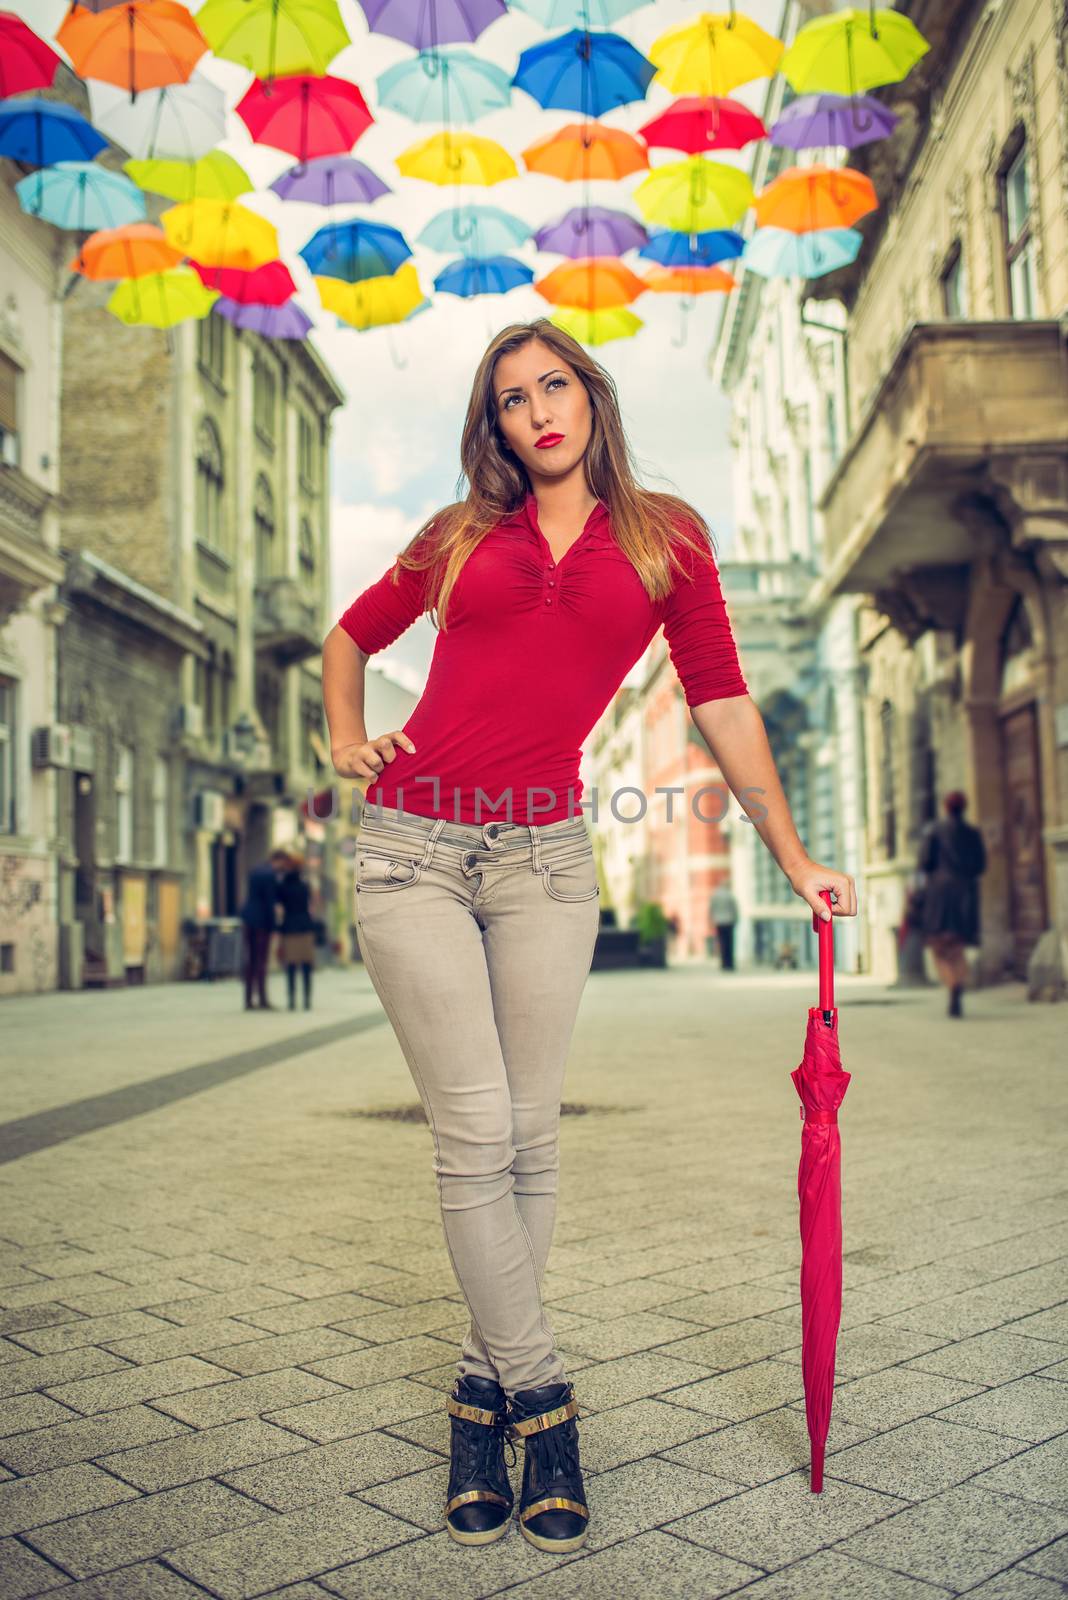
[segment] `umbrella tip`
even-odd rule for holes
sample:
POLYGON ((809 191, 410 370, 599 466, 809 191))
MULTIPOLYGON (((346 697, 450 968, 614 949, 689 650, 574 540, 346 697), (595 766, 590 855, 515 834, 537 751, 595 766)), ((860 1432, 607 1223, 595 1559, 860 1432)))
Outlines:
POLYGON ((821 1444, 813 1444, 811 1450, 810 1477, 810 1493, 821 1493, 823 1489, 823 1477, 825 1446, 821 1444))

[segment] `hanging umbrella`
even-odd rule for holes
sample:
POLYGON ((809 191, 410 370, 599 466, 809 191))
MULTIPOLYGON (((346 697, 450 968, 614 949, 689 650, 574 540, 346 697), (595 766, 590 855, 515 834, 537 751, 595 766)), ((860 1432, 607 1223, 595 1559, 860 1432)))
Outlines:
POLYGON ((127 0, 71 0, 70 9, 74 9, 76 6, 96 14, 109 9, 117 5, 127 3, 127 0))
POLYGON ((144 194, 127 178, 93 162, 65 161, 28 175, 15 183, 15 192, 24 211, 62 229, 85 233, 146 218, 144 194))
POLYGON ((702 13, 692 21, 669 30, 658 37, 649 50, 649 57, 657 69, 657 80, 673 93, 722 97, 738 86, 773 74, 782 56, 784 45, 745 15, 736 15, 702 13))
POLYGON ((446 266, 434 279, 434 287, 440 291, 467 298, 485 294, 502 294, 533 281, 534 273, 530 267, 506 255, 496 255, 484 258, 464 257, 446 266))
POLYGON ((737 286, 736 281, 729 273, 717 266, 702 267, 698 266, 688 267, 655 265, 644 272, 642 280, 646 288, 652 292, 680 294, 692 297, 714 291, 729 291, 737 286))
POLYGON ((42 168, 63 160, 90 160, 106 147, 107 141, 80 113, 68 105, 33 97, 26 97, 0 103, 0 154, 23 164, 42 168))
POLYGON ((725 97, 709 96, 688 96, 677 99, 662 113, 641 126, 638 131, 649 146, 676 149, 691 154, 699 154, 715 148, 742 149, 748 143, 767 136, 767 129, 761 118, 742 102, 725 97))
POLYGON ((336 204, 352 202, 369 203, 393 191, 365 164, 353 156, 327 155, 297 165, 286 170, 268 186, 284 201, 297 201, 331 207, 336 204))
POLYGON ((779 63, 784 76, 796 91, 830 90, 853 96, 874 87, 902 80, 930 47, 909 17, 897 10, 846 8, 837 12, 812 18, 801 27, 779 63))
POLYGON ((746 247, 743 235, 732 230, 710 230, 693 233, 657 229, 651 232, 648 244, 640 248, 639 255, 667 266, 712 266, 721 261, 737 259, 746 247))
POLYGON ((690 232, 729 227, 741 218, 753 201, 753 187, 748 175, 742 168, 701 157, 691 157, 683 161, 668 163, 657 167, 635 188, 633 197, 646 220, 661 223, 676 230, 690 232))
POLYGON ((251 303, 246 305, 220 295, 212 307, 213 312, 220 314, 240 329, 257 333, 269 338, 304 339, 313 325, 310 317, 292 300, 279 305, 251 303))
POLYGON ((248 269, 220 266, 211 266, 192 260, 190 264, 205 286, 217 291, 233 303, 278 306, 288 300, 296 291, 296 285, 288 268, 282 260, 269 261, 256 268, 248 269))
POLYGON ((436 49, 442 44, 474 42, 491 23, 508 12, 504 0, 424 0, 414 5, 408 0, 359 0, 371 31, 393 37, 419 51, 436 49))
POLYGON ((413 254, 402 233, 392 226, 368 222, 361 219, 319 229, 298 252, 314 275, 351 283, 393 274, 413 254))
POLYGON ((196 160, 164 159, 132 159, 123 163, 124 170, 140 188, 181 202, 187 202, 199 199, 228 200, 252 191, 254 186, 246 171, 231 157, 219 149, 196 160))
POLYGON ((773 144, 797 150, 812 148, 855 147, 890 135, 900 120, 898 114, 873 96, 863 95, 852 98, 828 93, 804 95, 791 102, 770 130, 769 136, 773 144))
POLYGON ((615 180, 648 167, 648 151, 644 143, 626 131, 595 123, 584 124, 571 123, 527 147, 521 154, 528 171, 556 177, 566 181, 615 180))
POLYGON ((317 276, 315 280, 324 309, 335 311, 347 324, 362 330, 372 327, 405 320, 424 298, 414 265, 405 262, 395 273, 367 279, 355 283, 317 276))
POLYGON ((330 76, 297 75, 276 78, 268 85, 257 79, 234 108, 256 142, 289 152, 303 162, 318 156, 348 153, 374 119, 359 88, 353 82, 330 76))
POLYGON ((644 99, 655 70, 654 64, 621 35, 573 29, 566 34, 523 50, 511 83, 532 96, 545 109, 575 110, 593 119, 621 105, 644 99))
POLYGON ((126 0, 126 4, 96 14, 77 7, 70 9, 55 35, 80 77, 100 79, 128 90, 132 102, 140 90, 187 81, 196 63, 210 46, 189 10, 175 0, 126 0))
POLYGON ((61 59, 51 47, 14 13, 2 11, 0 15, 0 99, 50 86, 61 63, 61 59))
POLYGON ((871 179, 864 173, 848 168, 838 168, 816 163, 811 166, 786 168, 755 197, 754 205, 757 227, 775 226, 799 232, 848 227, 865 214, 878 208, 878 201, 871 179))
POLYGON ((623 306, 593 310, 578 308, 560 308, 550 314, 549 320, 569 333, 581 343, 589 345, 598 345, 615 339, 633 336, 645 324, 636 314, 623 306))
MULTIPOLYGON (((790 1075, 801 1102, 802 1138, 798 1175, 799 1219, 802 1250, 800 1285, 802 1316, 802 1370, 811 1448, 810 1491, 822 1492, 825 1448, 832 1408, 837 1335, 841 1316, 842 1276, 841 1150, 837 1114, 852 1075, 841 1067, 838 1033, 838 1015, 833 996, 833 920, 813 913, 813 928, 819 935, 819 1005, 809 1009, 803 1060, 790 1075)), ((831 907, 830 890, 820 890, 820 898, 831 907)))
POLYGON ((764 227, 757 230, 746 243, 744 257, 746 266, 759 275, 766 277, 793 277, 816 278, 852 262, 859 252, 864 237, 858 230, 847 228, 818 230, 799 234, 786 228, 764 227))
POLYGON ((644 245, 649 238, 645 228, 628 213, 599 206, 582 206, 570 210, 561 217, 537 230, 534 236, 538 250, 574 257, 617 256, 644 245))
POLYGON ((651 0, 511 0, 511 9, 521 11, 531 16, 547 31, 572 27, 600 30, 612 30, 618 21, 651 0))
POLYGON ((471 133, 446 131, 433 135, 402 152, 396 159, 396 165, 403 176, 418 178, 441 185, 448 183, 490 185, 518 175, 518 170, 511 155, 497 142, 471 133))
POLYGON ((266 219, 235 201, 197 200, 173 206, 162 212, 160 221, 168 241, 185 254, 205 265, 252 268, 278 258, 278 232, 266 219))
POLYGON ((412 120, 445 123, 473 121, 493 111, 507 107, 511 101, 511 84, 509 76, 503 69, 464 50, 448 52, 424 51, 413 59, 400 62, 384 72, 376 79, 380 104, 412 120))
POLYGON ((198 23, 215 54, 249 69, 258 78, 271 79, 278 75, 325 74, 330 61, 352 42, 338 11, 337 0, 205 0, 197 14, 198 23))
POLYGON ((147 325, 166 330, 184 320, 202 318, 208 314, 217 295, 204 287, 193 271, 178 265, 167 271, 154 273, 120 282, 107 302, 107 310, 129 325, 147 325))
POLYGON ((645 291, 646 284, 622 262, 612 258, 592 257, 563 263, 533 284, 537 292, 554 305, 586 310, 610 309, 629 304, 645 291))
POLYGON ((140 91, 132 104, 125 93, 113 85, 91 80, 87 82, 93 127, 137 159, 166 158, 193 160, 211 151, 226 135, 226 98, 222 90, 204 76, 196 73, 187 82, 140 91))
POLYGON ((492 206, 462 205, 439 213, 427 223, 417 236, 417 242, 442 253, 460 249, 464 254, 483 257, 507 252, 516 245, 524 243, 531 235, 532 229, 530 224, 502 209, 492 206))
POLYGON ((92 280, 122 279, 164 272, 180 263, 183 253, 168 242, 162 229, 150 222, 129 224, 96 232, 83 244, 78 254, 69 264, 69 268, 92 280))

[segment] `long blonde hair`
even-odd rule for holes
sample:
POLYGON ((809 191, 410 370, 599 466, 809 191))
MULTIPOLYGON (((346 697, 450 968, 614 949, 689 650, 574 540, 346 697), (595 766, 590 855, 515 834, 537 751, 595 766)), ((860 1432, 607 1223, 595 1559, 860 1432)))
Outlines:
POLYGON ((521 507, 532 486, 523 467, 507 449, 498 427, 493 381, 497 360, 536 339, 570 364, 586 387, 592 414, 591 436, 583 464, 588 490, 607 506, 615 542, 633 564, 652 602, 665 597, 673 588, 673 571, 686 574, 679 548, 715 555, 715 544, 707 523, 689 503, 675 495, 643 489, 637 482, 635 465, 623 428, 614 380, 577 340, 546 318, 506 326, 491 341, 475 374, 461 441, 461 471, 458 493, 465 477, 470 487, 466 497, 431 515, 397 558, 391 581, 399 582, 399 568, 416 571, 434 570, 429 580, 427 609, 437 610, 435 625, 445 632, 449 596, 467 559, 483 538, 503 518, 521 507))

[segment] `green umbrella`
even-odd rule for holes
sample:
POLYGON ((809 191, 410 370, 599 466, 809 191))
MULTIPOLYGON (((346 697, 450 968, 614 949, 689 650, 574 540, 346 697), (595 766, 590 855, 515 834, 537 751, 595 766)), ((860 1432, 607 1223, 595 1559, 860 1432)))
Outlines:
POLYGON ((905 79, 914 64, 931 48, 910 19, 900 11, 851 8, 812 18, 800 28, 793 42, 780 59, 779 68, 797 92, 821 91, 857 95, 868 89, 905 79))
POLYGON ((118 284, 107 303, 107 309, 125 323, 167 329, 187 319, 205 317, 218 297, 217 291, 207 289, 195 271, 188 267, 180 266, 161 272, 124 280, 118 284))
POLYGON ((124 162, 124 170, 141 189, 163 195, 182 203, 203 199, 230 200, 253 190, 254 185, 246 172, 232 157, 217 149, 196 160, 168 159, 132 159, 124 162))
POLYGON ((352 41, 339 14, 337 0, 206 0, 196 15, 196 22, 215 54, 250 69, 259 78, 305 74, 324 75, 331 60, 352 41))

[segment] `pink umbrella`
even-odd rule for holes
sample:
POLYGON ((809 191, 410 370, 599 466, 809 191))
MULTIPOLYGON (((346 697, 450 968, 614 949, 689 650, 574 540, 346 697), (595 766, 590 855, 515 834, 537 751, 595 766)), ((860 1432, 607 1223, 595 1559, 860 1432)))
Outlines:
POLYGON ((295 293, 296 285, 285 263, 280 260, 270 261, 253 269, 206 265, 191 260, 191 264, 206 288, 218 290, 224 297, 242 304, 281 305, 295 293))
POLYGON ((354 83, 330 75, 318 76, 299 74, 274 78, 269 84, 257 78, 235 107, 255 141, 295 154, 301 163, 325 155, 347 153, 374 119, 359 88, 354 83))
POLYGON ((57 53, 16 15, 6 11, 0 11, 0 97, 4 98, 51 85, 61 61, 57 53))
MULTIPOLYGON (((833 920, 813 915, 813 928, 819 935, 819 1006, 809 1008, 803 1060, 790 1075, 801 1102, 802 1140, 798 1179, 802 1249, 800 1287, 802 1310, 802 1371, 811 1448, 810 1491, 822 1492, 825 1448, 832 1409, 837 1335, 840 1323, 842 1291, 841 1150, 837 1114, 852 1075, 841 1067, 838 1038, 838 1013, 833 1000, 833 920)), ((830 908, 830 890, 823 890, 820 896, 830 908)))

